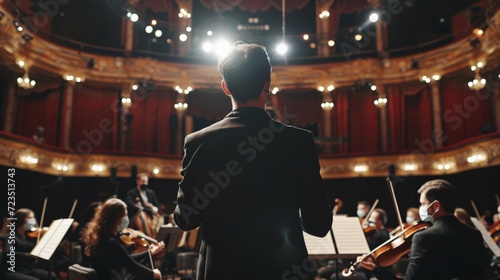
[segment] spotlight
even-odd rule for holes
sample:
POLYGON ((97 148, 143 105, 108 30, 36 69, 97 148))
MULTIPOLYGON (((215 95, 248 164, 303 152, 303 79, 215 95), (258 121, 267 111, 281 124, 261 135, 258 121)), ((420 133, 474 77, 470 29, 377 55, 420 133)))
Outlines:
POLYGON ((379 17, 377 13, 375 12, 374 12, 370 14, 369 18, 370 22, 374 23, 378 21, 379 17))
POLYGON ((361 34, 356 34, 354 37, 355 40, 359 42, 360 41, 361 41, 363 37, 362 36, 361 34))
POLYGON ((179 35, 179 39, 181 42, 185 42, 187 39, 187 35, 185 34, 181 34, 179 35))
POLYGON ((147 26, 146 26, 145 31, 147 34, 148 32, 148 34, 153 32, 153 27, 149 25, 147 26))
POLYGON ((136 14, 134 13, 130 15, 130 20, 133 22, 137 22, 139 20, 139 16, 136 14))
POLYGON ((282 55, 286 54, 288 48, 285 43, 280 43, 277 47, 276 49, 278 53, 282 55))
POLYGON ((162 31, 160 30, 156 30, 155 32, 155 36, 158 38, 162 36, 162 31))
POLYGON ((212 51, 213 49, 213 44, 210 42, 207 42, 203 43, 202 47, 203 51, 207 52, 208 53, 212 51))
POLYGON ((308 39, 309 41, 309 35, 308 34, 304 34, 303 36, 303 40, 307 41, 308 39))

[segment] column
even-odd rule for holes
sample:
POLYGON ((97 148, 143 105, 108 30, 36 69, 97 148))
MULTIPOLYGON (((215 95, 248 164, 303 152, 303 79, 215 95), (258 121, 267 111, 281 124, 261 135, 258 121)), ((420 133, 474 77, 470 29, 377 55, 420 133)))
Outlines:
POLYGON ((494 107, 494 114, 495 126, 497 131, 500 131, 500 87, 495 87, 494 91, 493 92, 493 97, 492 99, 494 103, 493 109, 494 107))
POLYGON ((118 102, 121 103, 121 110, 119 116, 119 124, 120 128, 119 145, 121 151, 130 150, 131 148, 131 140, 130 142, 131 131, 130 129, 132 117, 130 113, 130 108, 132 105, 131 90, 130 85, 124 84, 121 89, 118 102))
MULTIPOLYGON (((323 91, 323 102, 321 105, 323 112, 322 114, 323 118, 323 137, 326 138, 331 138, 332 136, 331 119, 331 110, 333 109, 334 105, 332 97, 329 91, 325 91, 324 93, 323 91)), ((323 153, 332 153, 333 151, 333 144, 332 142, 328 140, 322 147, 323 149, 323 153)))
POLYGON ((66 82, 63 93, 63 101, 62 116, 61 137, 62 137, 60 142, 63 148, 70 147, 70 142, 71 124, 72 118, 73 100, 75 81, 66 82))
POLYGON ((317 48, 318 56, 323 57, 329 56, 329 48, 328 43, 330 30, 329 29, 329 23, 330 19, 329 17, 319 18, 319 16, 324 10, 328 11, 330 7, 334 2, 334 0, 316 0, 316 30, 318 38, 317 48))
POLYGON ((13 129, 15 120, 15 116, 17 112, 17 106, 18 100, 15 94, 16 92, 17 86, 14 82, 10 82, 7 91, 6 110, 4 114, 4 123, 3 127, 4 131, 11 133, 13 133, 13 129))
MULTIPOLYGON (((387 107, 385 104, 381 106, 379 106, 379 111, 380 123, 379 132, 381 136, 380 138, 381 140, 381 147, 382 151, 387 151, 388 149, 388 128, 387 121, 388 123, 387 116, 387 107)), ((385 88, 385 87, 386 86, 378 84, 377 87, 378 98, 387 98, 385 88)))
POLYGON ((178 94, 177 96, 176 103, 174 106, 175 110, 176 108, 177 116, 177 124, 175 146, 176 147, 175 152, 177 154, 182 154, 183 150, 183 130, 183 126, 185 114, 185 110, 187 109, 187 103, 185 103, 185 95, 183 94, 178 94))
POLYGON ((186 55, 189 50, 191 42, 191 32, 186 32, 186 27, 191 27, 192 23, 191 15, 193 8, 192 0, 175 0, 181 10, 184 9, 186 13, 179 17, 177 23, 177 38, 173 38, 173 45, 177 47, 177 54, 182 55, 186 55), (181 34, 187 34, 187 40, 183 42, 178 39, 181 34))
POLYGON ((125 25, 125 56, 128 57, 131 55, 133 47, 134 28, 134 24, 130 19, 126 18, 125 25))
POLYGON ((442 118, 440 100, 440 95, 439 82, 434 80, 430 83, 431 89, 432 107, 433 119, 433 134, 434 140, 436 144, 436 148, 441 148, 443 145, 443 141, 442 137, 444 134, 442 123, 442 118))

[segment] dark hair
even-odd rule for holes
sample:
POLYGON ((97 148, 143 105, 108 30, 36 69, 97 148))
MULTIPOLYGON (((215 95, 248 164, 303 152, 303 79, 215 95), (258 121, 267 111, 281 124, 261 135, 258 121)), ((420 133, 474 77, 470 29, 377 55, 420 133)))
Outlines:
POLYGON ((269 80, 271 76, 271 67, 269 57, 265 47, 257 44, 246 44, 242 42, 236 42, 235 44, 227 54, 219 58, 218 69, 221 74, 226 85, 234 99, 240 102, 245 103, 250 100, 257 99, 260 95, 263 89, 265 82, 269 80))
POLYGON ((385 211, 383 209, 379 208, 375 208, 373 211, 373 212, 377 212, 379 214, 378 219, 382 221, 384 226, 387 222, 387 215, 385 211))
POLYGON ((365 206, 366 208, 370 209, 371 207, 370 203, 366 201, 360 201, 356 204, 359 205, 360 205, 360 204, 365 206))
POLYGON ((26 217, 32 213, 34 213, 31 209, 25 208, 19 208, 15 213, 15 217, 17 220, 16 225, 16 229, 20 227, 24 226, 26 218, 26 217))
POLYGON ((456 189, 448 182, 439 178, 438 180, 432 180, 427 182, 419 188, 418 193, 424 193, 426 199, 430 202, 437 200, 439 201, 443 210, 448 213, 453 213, 457 205, 457 198, 456 189))

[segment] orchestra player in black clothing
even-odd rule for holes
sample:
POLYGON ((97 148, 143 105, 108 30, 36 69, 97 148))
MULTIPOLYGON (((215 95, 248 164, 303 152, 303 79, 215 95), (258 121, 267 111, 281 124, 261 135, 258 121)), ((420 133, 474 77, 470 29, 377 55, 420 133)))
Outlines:
MULTIPOLYGON (((111 198, 102 204, 89 224, 87 228, 83 231, 82 239, 86 246, 85 253, 90 256, 91 262, 91 267, 96 270, 99 279, 109 279, 129 276, 135 279, 161 279, 161 272, 157 269, 152 269, 139 263, 138 260, 144 258, 148 251, 134 255, 130 255, 122 244, 119 238, 119 233, 128 227, 127 205, 121 200, 116 198, 111 198)), ((163 248, 162 246, 151 245, 150 250, 153 255, 160 252, 163 248)))

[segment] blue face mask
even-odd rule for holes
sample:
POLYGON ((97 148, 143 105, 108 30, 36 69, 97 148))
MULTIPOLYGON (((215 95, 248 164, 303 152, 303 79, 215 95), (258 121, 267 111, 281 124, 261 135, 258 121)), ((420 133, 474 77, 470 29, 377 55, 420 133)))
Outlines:
MULTIPOLYGON (((425 206, 420 206, 419 210, 419 214, 422 221, 424 221, 428 218, 429 218, 428 210, 430 207, 434 202, 430 203, 427 207, 425 206)), ((432 215, 429 217, 432 218, 432 215)))
POLYGON ((367 214, 366 211, 362 210, 357 210, 357 216, 360 218, 362 218, 367 214))
POLYGON ((118 232, 120 232, 126 229, 129 225, 129 218, 128 216, 124 216, 122 220, 122 223, 121 224, 117 226, 118 232))
POLYGON ((29 218, 25 225, 24 224, 24 228, 28 231, 35 227, 36 227, 36 219, 34 218, 29 218))

